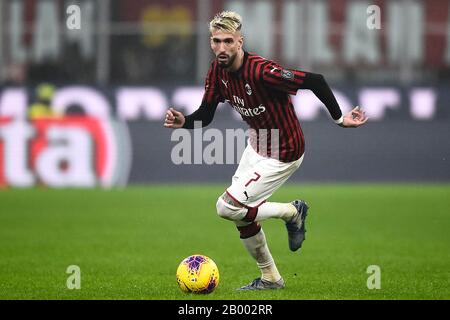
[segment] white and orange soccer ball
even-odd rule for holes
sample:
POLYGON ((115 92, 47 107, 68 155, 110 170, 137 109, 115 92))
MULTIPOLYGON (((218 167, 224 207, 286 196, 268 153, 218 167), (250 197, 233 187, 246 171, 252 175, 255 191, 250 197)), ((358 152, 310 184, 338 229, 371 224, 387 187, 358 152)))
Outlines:
POLYGON ((196 254, 197 255, 192 255, 184 259, 179 265, 176 273, 177 283, 182 291, 203 294, 207 294, 213 292, 217 287, 219 283, 219 271, 214 261, 207 256, 196 254))

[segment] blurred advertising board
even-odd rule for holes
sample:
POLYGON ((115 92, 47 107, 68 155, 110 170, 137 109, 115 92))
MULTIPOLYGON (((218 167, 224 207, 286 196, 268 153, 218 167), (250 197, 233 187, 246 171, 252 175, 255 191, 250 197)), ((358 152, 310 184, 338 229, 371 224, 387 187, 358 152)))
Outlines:
MULTIPOLYGON (((56 91, 51 105, 56 114, 66 114, 75 112, 102 119, 114 119, 126 121, 146 120, 151 121, 162 121, 166 111, 171 105, 188 114, 194 112, 200 105, 204 91, 204 87, 196 86, 162 87, 141 86, 135 87, 130 86, 103 88, 92 86, 61 86, 56 91)), ((371 86, 356 86, 343 84, 332 89, 343 111, 348 111, 356 105, 363 107, 372 121, 379 121, 393 119, 416 120, 426 121, 436 119, 449 119, 450 113, 447 107, 447 103, 450 99, 450 94, 445 86, 438 86, 422 85, 406 87, 397 85, 371 86)), ((0 92, 0 116, 17 118, 21 119, 26 118, 28 106, 34 97, 29 88, 19 87, 4 87, 0 92)), ((310 90, 299 90, 297 95, 291 97, 299 118, 303 121, 312 121, 317 120, 326 113, 326 109, 310 90)), ((232 112, 232 108, 223 105, 218 107, 218 113, 224 113, 240 120, 239 113, 232 112)))
POLYGON ((114 120, 106 121, 95 117, 79 116, 70 116, 54 118, 42 118, 29 121, 4 117, 0 117, 0 187, 31 187, 37 185, 60 188, 65 187, 107 187, 125 185, 130 171, 131 155, 129 134, 126 125, 114 120))

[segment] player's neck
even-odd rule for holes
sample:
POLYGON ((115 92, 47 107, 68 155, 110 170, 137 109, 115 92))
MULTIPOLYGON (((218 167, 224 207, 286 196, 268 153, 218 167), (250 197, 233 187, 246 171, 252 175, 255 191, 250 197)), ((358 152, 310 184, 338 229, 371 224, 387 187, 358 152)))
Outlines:
POLYGON ((238 53, 232 65, 228 68, 226 68, 226 71, 229 72, 236 72, 242 65, 244 61, 244 51, 241 49, 238 53))

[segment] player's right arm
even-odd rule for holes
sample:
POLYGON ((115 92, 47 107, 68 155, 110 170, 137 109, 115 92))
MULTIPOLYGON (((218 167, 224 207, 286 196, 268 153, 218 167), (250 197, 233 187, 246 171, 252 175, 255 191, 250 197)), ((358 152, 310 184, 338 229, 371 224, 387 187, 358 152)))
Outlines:
POLYGON ((195 112, 188 116, 184 116, 182 112, 178 111, 173 108, 168 108, 170 109, 166 111, 166 115, 164 125, 165 127, 174 129, 179 128, 194 129, 194 122, 201 122, 201 126, 204 127, 208 125, 212 122, 218 104, 214 104, 208 105, 202 104, 195 112))
POLYGON ((180 112, 172 108, 168 108, 170 109, 166 111, 165 123, 164 121, 164 127, 176 129, 177 128, 182 128, 185 122, 185 116, 180 112))
POLYGON ((219 102, 223 102, 224 100, 219 91, 217 84, 217 76, 218 68, 217 63, 213 63, 208 72, 205 83, 205 92, 200 106, 196 111, 189 115, 185 116, 180 112, 172 108, 168 110, 167 109, 164 126, 168 128, 179 128, 194 129, 194 122, 201 122, 201 126, 204 127, 210 124, 214 117, 219 102))

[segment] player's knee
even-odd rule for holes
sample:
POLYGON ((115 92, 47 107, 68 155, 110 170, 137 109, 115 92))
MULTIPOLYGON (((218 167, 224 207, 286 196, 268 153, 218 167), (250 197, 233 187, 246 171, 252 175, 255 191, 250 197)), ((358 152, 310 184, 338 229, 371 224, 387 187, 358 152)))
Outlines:
POLYGON ((242 207, 238 207, 228 204, 224 201, 222 197, 219 197, 216 204, 217 214, 222 218, 229 220, 233 220, 233 221, 242 219, 242 216, 245 215, 246 210, 242 207))
POLYGON ((220 197, 219 197, 216 204, 217 213, 219 216, 220 217, 225 219, 232 220, 231 218, 233 215, 233 210, 232 210, 226 206, 226 204, 222 198, 220 197))

